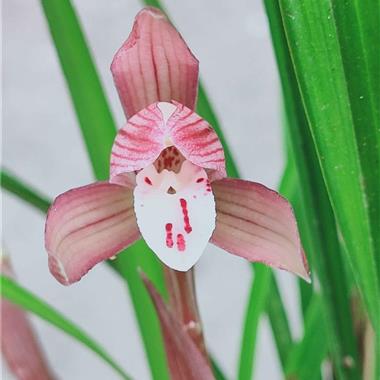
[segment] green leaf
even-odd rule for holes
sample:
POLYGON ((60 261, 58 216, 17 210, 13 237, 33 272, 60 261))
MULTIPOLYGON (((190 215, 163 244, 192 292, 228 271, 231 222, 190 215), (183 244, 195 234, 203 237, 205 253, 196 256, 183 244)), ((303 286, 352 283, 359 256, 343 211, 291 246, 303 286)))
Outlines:
POLYGON ((34 295, 27 290, 23 288, 11 279, 2 275, 0 277, 1 285, 0 290, 1 296, 7 299, 11 302, 32 313, 71 336, 76 340, 81 342, 97 355, 105 362, 113 368, 123 379, 128 380, 132 379, 124 371, 109 355, 105 350, 82 330, 66 318, 62 316, 62 314, 34 295))
MULTIPOLYGON (((42 5, 70 92, 95 175, 98 180, 108 179, 109 165, 109 157, 116 130, 103 90, 78 20, 70 1, 52 0, 41 0, 42 5)), ((168 374, 165 354, 158 322, 153 306, 145 289, 142 285, 137 273, 139 267, 147 273, 160 291, 164 291, 165 287, 161 265, 144 242, 140 241, 119 255, 117 259, 110 264, 119 270, 128 283, 129 288, 153 377, 155 379, 163 380, 168 379, 168 374)))
POLYGON ((328 332, 326 326, 326 316, 321 311, 323 307, 321 297, 314 294, 305 317, 305 322, 304 335, 301 341, 293 347, 289 354, 286 367, 286 380, 318 380, 320 377, 320 368, 321 364, 328 352, 327 336, 328 332), (312 355, 308 354, 312 351, 312 355))
POLYGON ((41 0, 42 5, 57 52, 61 65, 71 96, 93 168, 95 177, 100 180, 108 180, 109 168, 108 162, 113 141, 116 131, 113 119, 106 99, 90 52, 76 15, 70 1, 52 0, 41 0))
POLYGON ((1 174, 1 187, 42 211, 42 212, 46 212, 50 206, 50 201, 46 197, 42 195, 37 191, 19 180, 12 174, 8 171, 2 167, 1 174))
POLYGON ((210 358, 213 371, 214 375, 216 380, 227 380, 227 379, 221 369, 219 365, 212 356, 210 358))
MULTIPOLYGON (((287 318, 285 311, 282 307, 277 306, 282 304, 275 301, 282 298, 281 297, 271 268, 259 264, 255 264, 255 271, 246 308, 244 322, 241 339, 241 344, 240 359, 238 373, 238 380, 251 379, 254 371, 254 361, 257 335, 260 321, 262 314, 267 310, 273 331, 280 360, 284 367, 292 340, 287 318)), ((282 178, 279 188, 280 193, 287 197, 291 196, 296 191, 296 175, 294 165, 287 165, 282 178)))
MULTIPOLYGON (((345 264, 343 259, 333 212, 325 186, 313 140, 309 130, 308 124, 286 40, 283 22, 278 1, 274 0, 266 0, 265 3, 270 25, 274 47, 280 74, 287 118, 288 133, 293 157, 298 173, 298 182, 296 198, 300 201, 294 204, 299 226, 302 241, 312 265, 312 269, 317 273, 322 293, 322 311, 327 317, 329 349, 332 355, 335 371, 338 378, 347 378, 358 379, 360 367, 349 299, 350 293, 345 271, 345 264), (348 368, 343 366, 343 359, 347 355, 353 359, 354 367, 348 368)), ((308 350, 309 355, 313 355, 313 351, 308 350)))
POLYGON ((256 264, 248 301, 245 313, 244 326, 242 331, 241 342, 240 360, 238 372, 238 380, 252 379, 252 376, 254 368, 254 362, 255 352, 259 323, 264 312, 265 312, 268 298, 270 294, 272 277, 271 268, 258 264, 256 264))
MULTIPOLYGON (((360 50, 348 51, 342 42, 341 22, 336 20, 337 9, 344 6, 344 2, 334 4, 329 0, 313 1, 279 0, 281 13, 294 68, 303 103, 332 206, 346 249, 346 256, 354 270, 358 286, 375 329, 379 329, 380 301, 372 233, 371 216, 368 207, 370 205, 372 181, 367 177, 374 168, 366 166, 373 159, 360 153, 366 149, 358 145, 363 143, 363 137, 358 131, 363 128, 370 132, 364 132, 369 139, 373 134, 369 128, 358 122, 357 107, 364 111, 366 110, 355 103, 360 103, 360 90, 356 88, 352 77, 366 68, 347 72, 348 59, 357 60, 350 54, 361 54, 360 50), (356 99, 352 99, 354 94, 358 95, 356 99)), ((361 38, 353 24, 349 32, 350 39, 361 38)), ((370 88, 363 96, 371 98, 370 88)), ((376 12, 377 5, 374 1, 372 12, 376 12)), ((373 141, 368 148, 373 150, 373 141)), ((378 75, 377 71, 370 75, 378 75)), ((376 159, 372 164, 376 165, 376 159)))

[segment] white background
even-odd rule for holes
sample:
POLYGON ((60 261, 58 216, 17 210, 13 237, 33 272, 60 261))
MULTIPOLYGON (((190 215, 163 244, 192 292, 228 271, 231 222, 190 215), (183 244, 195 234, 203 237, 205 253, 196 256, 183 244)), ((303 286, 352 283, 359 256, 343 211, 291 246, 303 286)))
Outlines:
MULTIPOLYGON (((183 1, 167 0, 164 5, 200 62, 201 76, 207 89, 244 178, 261 182, 273 188, 278 184, 283 165, 278 82, 266 17, 260 0, 201 0, 183 1)), ((52 198, 68 189, 92 182, 91 172, 76 120, 39 2, 35 0, 3 0, 3 164, 52 198)), ((78 324, 104 345, 135 379, 149 379, 149 373, 129 297, 120 279, 106 265, 98 265, 80 283, 64 288, 52 278, 47 267, 47 258, 43 245, 44 216, 6 193, 3 201, 3 238, 21 284, 40 296, 78 324)), ((252 275, 250 266, 244 261, 210 245, 197 265, 197 292, 208 346, 230 378, 236 378, 243 314, 252 275)), ((118 125, 123 123, 123 113, 108 69, 113 55, 128 35, 140 4, 135 0, 75 0, 74 4, 78 11, 118 125)), ((84 347, 47 324, 33 317, 33 321, 50 363, 60 380, 112 380, 118 378, 113 371, 84 347)), ((279 365, 268 324, 264 317, 260 326, 255 374, 256 379, 280 379, 279 365)), ((295 282, 291 275, 278 273, 294 334, 300 335, 295 282)), ((4 378, 12 379, 5 368, 4 378)))

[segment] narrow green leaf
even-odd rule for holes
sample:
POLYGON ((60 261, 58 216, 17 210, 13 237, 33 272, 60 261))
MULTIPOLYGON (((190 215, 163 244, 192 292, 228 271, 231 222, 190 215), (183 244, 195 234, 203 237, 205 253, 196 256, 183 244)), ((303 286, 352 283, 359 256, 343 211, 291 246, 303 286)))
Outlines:
POLYGON ((210 358, 213 371, 215 378, 215 380, 227 380, 227 379, 221 369, 219 365, 211 355, 211 358, 210 358))
MULTIPOLYGON (((280 0, 280 9, 294 68, 306 113, 330 199, 346 249, 347 257, 354 271, 358 286, 375 329, 379 328, 378 321, 380 313, 380 299, 368 207, 368 195, 366 185, 368 181, 364 168, 366 160, 361 155, 355 133, 357 121, 351 101, 348 84, 353 78, 346 76, 344 61, 348 59, 343 55, 331 0, 313 1, 280 0)), ((349 36, 354 37, 357 31, 352 29, 349 36)), ((342 2, 335 7, 344 6, 342 2)), ((354 54, 360 54, 359 50, 354 54)))
MULTIPOLYGON (((335 371, 338 378, 358 379, 360 366, 357 351, 356 339, 353 326, 349 297, 350 293, 347 280, 334 217, 321 172, 312 137, 310 133, 288 48, 279 3, 275 0, 266 0, 265 4, 269 20, 272 37, 280 74, 287 118, 287 125, 294 159, 297 167, 299 188, 298 198, 301 202, 294 204, 303 243, 311 263, 312 270, 316 272, 321 286, 322 296, 323 313, 327 315, 329 349, 332 355, 335 371), (343 362, 344 357, 351 357, 354 363, 352 368, 344 367, 343 362)), ((309 355, 314 355, 309 349, 309 355)))
POLYGON ((241 344, 240 359, 237 379, 241 380, 252 379, 252 376, 254 368, 254 362, 255 352, 259 323, 264 312, 265 312, 267 303, 271 288, 272 274, 270 268, 260 264, 256 264, 253 278, 245 314, 245 319, 241 339, 241 344))
POLYGON ((327 336, 326 317, 321 311, 323 308, 321 297, 314 294, 305 317, 305 322, 304 335, 301 341, 293 347, 289 354, 286 367, 286 380, 318 380, 320 377, 320 368, 321 364, 328 352, 327 336), (308 354, 312 351, 312 355, 308 354))
MULTIPOLYGON (((276 307, 276 303, 268 299, 281 299, 272 270, 268 267, 257 264, 255 270, 246 308, 241 340, 240 360, 239 364, 238 375, 239 380, 252 379, 252 375, 254 371, 254 361, 256 345, 256 340, 258 332, 259 324, 262 314, 266 311, 268 312, 274 335, 281 363, 285 366, 286 357, 292 342, 291 334, 289 329, 287 317, 283 308, 276 307), (273 316, 277 316, 274 321, 273 316)), ((289 198, 296 191, 296 174, 294 165, 287 164, 279 188, 280 193, 289 198)))
POLYGON ((40 194, 34 189, 19 180, 13 175, 9 172, 6 169, 2 168, 1 173, 1 187, 20 198, 29 203, 43 212, 47 212, 50 205, 50 201, 44 196, 40 194))
POLYGON ((7 299, 11 302, 34 314, 71 336, 76 340, 81 342, 97 355, 105 362, 113 368, 123 379, 128 380, 132 379, 124 371, 109 355, 103 348, 72 322, 62 316, 62 314, 34 295, 27 290, 23 288, 11 279, 2 275, 0 277, 1 285, 0 290, 1 296, 7 299))
MULTIPOLYGON (((103 90, 77 17, 70 1, 52 0, 41 0, 41 2, 70 92, 95 175, 97 179, 108 179, 109 165, 109 157, 116 130, 103 90)), ((117 267, 127 281, 153 377, 155 379, 163 380, 168 379, 168 374, 166 361, 159 324, 152 304, 146 291, 138 277, 137 272, 138 267, 147 273, 160 291, 164 291, 165 287, 161 265, 144 242, 140 241, 119 255, 117 259, 110 265, 117 267)))
POLYGON ((332 12, 340 49, 352 115, 352 119, 355 131, 363 176, 363 188, 367 197, 373 239, 375 244, 378 275, 380 277, 380 103, 378 97, 380 90, 380 55, 379 50, 374 48, 380 39, 380 2, 368 0, 352 1, 345 0, 339 3, 332 2, 332 12))

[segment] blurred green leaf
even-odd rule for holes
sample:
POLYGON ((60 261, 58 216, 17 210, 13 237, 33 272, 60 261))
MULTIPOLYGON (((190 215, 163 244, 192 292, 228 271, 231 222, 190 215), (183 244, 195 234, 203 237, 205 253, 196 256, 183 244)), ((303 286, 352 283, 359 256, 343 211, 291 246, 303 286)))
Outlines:
POLYGON ((20 198, 29 203, 40 210, 46 213, 50 205, 50 201, 44 196, 28 185, 22 182, 18 179, 6 169, 2 168, 1 173, 1 187, 20 198))
POLYGON ((215 380, 227 380, 227 379, 221 369, 219 365, 211 355, 211 358, 210 358, 213 371, 215 378, 215 380))
POLYGON ((124 371, 109 355, 103 348, 72 322, 66 318, 59 312, 31 293, 27 290, 23 288, 11 279, 2 275, 0 277, 1 285, 0 290, 1 296, 7 299, 11 302, 32 313, 71 336, 76 340, 80 342, 96 354, 105 362, 113 368, 123 379, 128 380, 132 379, 124 371))
POLYGON ((76 113, 93 168, 95 177, 100 180, 108 180, 109 168, 108 162, 113 141, 116 131, 113 119, 106 99, 90 52, 76 15, 70 1, 52 0, 41 0, 42 5, 56 49, 76 113))
POLYGON ((270 294, 272 277, 271 269, 263 265, 256 264, 253 278, 247 305, 246 306, 244 324, 241 337, 240 359, 238 371, 238 380, 252 379, 252 375, 254 370, 254 363, 256 344, 259 325, 262 316, 266 309, 267 301, 270 294))
MULTIPOLYGON (((245 313, 244 324, 241 337, 241 344, 240 359, 238 373, 238 380, 251 379, 254 372, 254 362, 256 346, 256 342, 260 320, 263 313, 267 311, 269 315, 280 360, 284 367, 287 355, 292 344, 292 340, 287 318, 285 311, 282 307, 278 308, 276 300, 281 298, 271 268, 256 263, 254 276, 251 286, 245 313), (277 317, 273 322, 273 316, 277 317)), ((286 197, 290 197, 296 189, 297 179, 294 165, 287 165, 280 183, 279 192, 286 197)))
POLYGON ((320 379, 321 363, 327 355, 328 351, 328 344, 326 323, 324 316, 321 312, 322 306, 323 308, 321 297, 317 295, 314 295, 311 301, 305 317, 304 335, 301 341, 295 345, 289 353, 286 369, 286 380, 315 380, 320 379), (312 355, 308 354, 312 351, 312 355))
MULTIPOLYGON (((358 122, 357 108, 364 112, 370 112, 372 95, 372 86, 367 86, 363 95, 357 86, 354 77, 364 71, 371 76, 366 81, 379 72, 369 73, 365 64, 363 68, 355 68, 347 61, 352 59, 352 65, 357 65, 356 56, 362 53, 360 49, 352 51, 355 47, 348 48, 346 38, 341 34, 345 30, 352 45, 354 40, 362 38, 352 23, 350 31, 342 27, 342 21, 336 18, 344 10, 337 10, 349 3, 345 2, 334 3, 329 0, 313 1, 279 0, 281 14, 293 64, 303 103, 332 206, 346 249, 346 256, 354 270, 357 283, 366 305, 367 310, 376 330, 379 329, 380 301, 371 224, 371 214, 378 214, 369 210, 373 185, 379 186, 380 180, 374 185, 372 179, 367 178, 378 164, 377 154, 364 154, 365 148, 358 146, 366 139, 372 140, 367 149, 374 149, 374 140, 373 126, 364 125, 368 122, 367 116, 363 117, 363 122, 358 122), (362 108, 360 96, 369 97, 367 107, 362 108)), ((378 3, 373 1, 372 6, 368 3, 373 12, 377 11, 378 3)), ((360 17, 356 9, 353 16, 360 17)))

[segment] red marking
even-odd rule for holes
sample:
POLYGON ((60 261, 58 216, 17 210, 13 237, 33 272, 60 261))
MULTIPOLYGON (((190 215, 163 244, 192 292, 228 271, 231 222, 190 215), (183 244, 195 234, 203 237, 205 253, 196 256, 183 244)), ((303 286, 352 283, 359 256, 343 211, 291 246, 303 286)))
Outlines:
POLYGON ((175 162, 175 165, 177 165, 181 162, 180 161, 178 158, 175 162))
POLYGON ((184 237, 182 234, 177 234, 177 247, 179 251, 185 251, 186 247, 186 245, 184 237))
POLYGON ((179 154, 178 150, 174 147, 173 155, 174 154, 176 156, 180 155, 179 154))
POLYGON ((202 183, 200 182, 204 181, 204 178, 199 178, 195 181, 198 183, 202 183))
POLYGON ((185 199, 181 198, 180 201, 181 206, 184 218, 184 224, 185 224, 184 228, 185 230, 188 234, 192 232, 192 228, 190 224, 189 215, 188 217, 187 203, 185 199))
POLYGON ((151 180, 147 177, 144 178, 145 183, 149 184, 147 185, 152 185, 152 184, 151 180))
POLYGON ((164 149, 162 152, 162 157, 165 157, 167 153, 166 149, 165 151, 164 149))
POLYGON ((166 244, 168 248, 172 248, 173 246, 173 240, 172 227, 173 227, 172 223, 168 223, 165 225, 166 233, 166 244))

